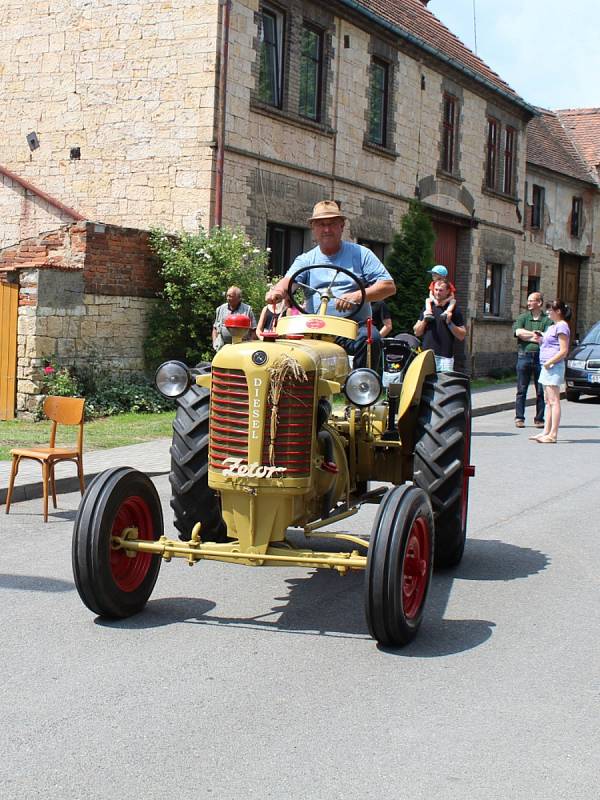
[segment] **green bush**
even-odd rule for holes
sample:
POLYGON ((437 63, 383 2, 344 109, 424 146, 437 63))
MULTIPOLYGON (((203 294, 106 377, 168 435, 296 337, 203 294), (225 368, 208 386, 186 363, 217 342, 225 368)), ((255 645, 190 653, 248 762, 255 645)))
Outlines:
POLYGON ((390 308, 395 332, 412 332, 414 326, 424 305, 431 276, 427 271, 433 266, 435 235, 432 224, 422 204, 416 200, 412 200, 409 205, 409 209, 402 219, 400 230, 394 237, 391 249, 385 262, 396 283, 397 294, 385 301, 390 308))
POLYGON ((268 255, 266 250, 256 247, 240 228, 216 227, 209 232, 201 228, 197 234, 181 233, 172 236, 161 230, 152 230, 151 245, 160 262, 160 273, 163 283, 162 302, 157 305, 149 321, 149 333, 145 346, 145 355, 148 366, 153 369, 162 361, 172 358, 180 359, 189 364, 212 359, 213 354, 211 334, 216 308, 224 302, 227 288, 234 284, 242 290, 243 300, 251 305, 257 318, 264 304, 264 298, 268 285, 266 270, 268 255))
MULTIPOLYGON (((157 413, 172 410, 173 402, 163 397, 151 382, 143 378, 115 378, 109 369, 101 367, 95 359, 91 359, 87 366, 78 368, 64 366, 60 367, 53 362, 46 365, 41 387, 44 395, 84 397, 86 399, 85 420, 131 412, 138 413, 157 413)), ((43 419, 43 399, 39 405, 35 415, 36 419, 43 419)))

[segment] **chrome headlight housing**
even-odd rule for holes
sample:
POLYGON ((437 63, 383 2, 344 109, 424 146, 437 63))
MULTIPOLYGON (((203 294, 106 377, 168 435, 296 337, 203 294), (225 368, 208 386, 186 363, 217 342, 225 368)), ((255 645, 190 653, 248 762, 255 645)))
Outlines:
POLYGON ((567 367, 574 369, 582 369, 582 370, 586 368, 586 360, 575 359, 571 359, 567 361, 567 367))
POLYGON ((380 377, 374 370, 366 368, 360 368, 350 373, 346 381, 343 391, 350 403, 356 406, 363 407, 370 405, 376 402, 380 395, 382 390, 382 383, 380 377))
POLYGON ((182 395, 189 387, 191 380, 191 375, 186 365, 179 361, 167 361, 160 365, 157 370, 155 376, 155 383, 158 390, 162 395, 168 398, 174 399, 182 395))

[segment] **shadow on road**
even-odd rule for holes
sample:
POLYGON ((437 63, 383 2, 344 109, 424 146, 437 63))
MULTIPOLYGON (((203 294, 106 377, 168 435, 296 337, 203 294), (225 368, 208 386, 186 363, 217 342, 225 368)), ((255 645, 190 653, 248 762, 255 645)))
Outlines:
MULTIPOLYGON (((298 635, 369 639, 364 613, 364 574, 353 572, 342 578, 332 570, 315 570, 309 574, 286 579, 288 595, 273 599, 277 602, 268 612, 250 617, 226 617, 211 613, 216 605, 209 600, 180 597, 151 600, 142 614, 119 622, 96 619, 97 624, 113 628, 142 629, 182 623, 225 626, 298 635)), ((472 649, 482 644, 491 636, 495 622, 477 619, 449 620, 444 618, 454 580, 505 581, 528 578, 543 571, 549 564, 548 556, 539 551, 506 543, 499 540, 470 540, 461 565, 455 570, 435 573, 428 599, 424 623, 418 638, 410 646, 400 649, 380 648, 381 652, 408 657, 440 657, 472 649)))
POLYGON ((0 574, 0 589, 19 590, 30 592, 35 592, 56 593, 73 591, 75 588, 74 583, 62 580, 31 575, 0 574))

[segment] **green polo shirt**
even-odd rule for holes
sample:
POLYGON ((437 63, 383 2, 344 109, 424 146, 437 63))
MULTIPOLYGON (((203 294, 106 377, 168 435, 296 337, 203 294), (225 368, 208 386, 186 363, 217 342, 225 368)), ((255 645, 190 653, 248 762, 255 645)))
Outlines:
MULTIPOLYGON (((521 328, 530 331, 538 330, 544 333, 553 323, 544 311, 536 321, 533 317, 532 312, 528 310, 517 318, 513 325, 513 333, 516 337, 516 330, 521 328)), ((539 346, 536 342, 522 340, 518 338, 518 353, 533 352, 539 352, 539 346)))

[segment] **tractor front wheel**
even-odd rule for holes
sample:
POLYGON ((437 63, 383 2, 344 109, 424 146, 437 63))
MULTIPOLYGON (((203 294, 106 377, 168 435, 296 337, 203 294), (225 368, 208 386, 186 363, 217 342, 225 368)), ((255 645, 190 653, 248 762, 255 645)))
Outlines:
POLYGON ((380 644, 388 646, 402 646, 408 644, 416 635, 420 626, 432 574, 434 525, 431 505, 425 492, 414 486, 403 485, 390 488, 380 503, 371 534, 366 568, 365 601, 367 621, 370 633, 380 644))
POLYGON ((111 618, 122 618, 130 616, 142 610, 151 594, 158 576, 161 560, 160 556, 115 548, 112 543, 113 537, 121 537, 126 530, 136 528, 138 540, 156 541, 163 533, 163 519, 161 505, 156 489, 148 476, 129 467, 118 467, 103 472, 90 484, 83 497, 75 520, 72 547, 72 561, 75 584, 82 600, 89 609, 100 616, 111 618))

